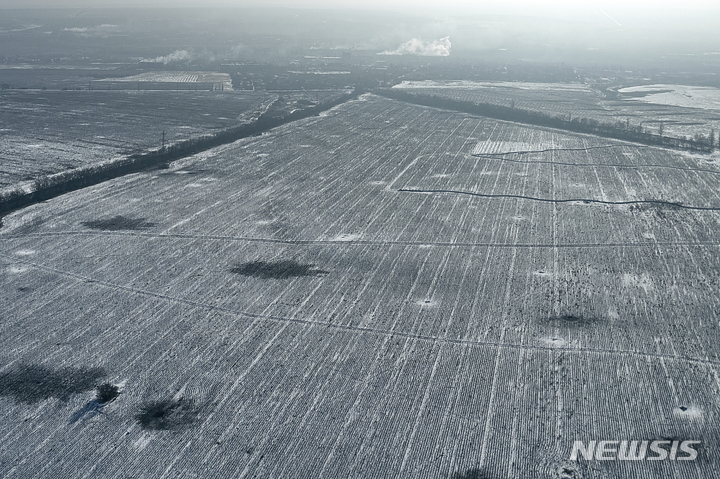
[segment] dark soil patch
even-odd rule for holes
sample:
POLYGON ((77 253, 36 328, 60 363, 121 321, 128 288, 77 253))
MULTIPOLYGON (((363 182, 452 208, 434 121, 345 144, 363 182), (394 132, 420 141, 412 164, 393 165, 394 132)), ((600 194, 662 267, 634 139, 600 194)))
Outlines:
POLYGON ((95 387, 99 379, 107 373, 101 368, 74 368, 70 367, 58 369, 51 369, 44 366, 34 365, 22 365, 0 375, 0 396, 13 396, 17 401, 32 404, 53 397, 66 401, 71 395, 91 390, 95 387))
POLYGON ((145 218, 131 218, 120 215, 107 219, 82 222, 82 225, 88 228, 97 230, 110 231, 135 230, 140 230, 152 227, 156 225, 155 223, 147 222, 145 218))
POLYGON ((547 322, 554 325, 575 326, 583 326, 595 324, 599 322, 598 318, 581 315, 571 314, 566 314, 558 316, 554 316, 547 319, 547 322))
POLYGON ((142 429, 149 430, 175 430, 189 425, 195 421, 198 415, 198 409, 192 400, 182 398, 178 400, 171 399, 151 402, 144 404, 139 412, 135 417, 142 429))
POLYGON ((289 261, 288 260, 275 262, 255 261, 241 264, 231 269, 230 272, 237 274, 263 279, 286 279, 294 277, 302 277, 323 275, 329 272, 317 269, 314 264, 301 264, 295 261, 289 261))

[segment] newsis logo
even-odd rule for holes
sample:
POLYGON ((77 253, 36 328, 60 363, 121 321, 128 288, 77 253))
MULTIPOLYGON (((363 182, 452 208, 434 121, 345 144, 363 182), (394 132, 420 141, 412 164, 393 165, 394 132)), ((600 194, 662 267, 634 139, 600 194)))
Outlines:
POLYGON ((597 441, 593 440, 586 444, 582 441, 575 441, 572 450, 570 460, 577 461, 580 456, 587 460, 604 461, 660 461, 664 460, 677 461, 694 461, 698 455, 696 447, 701 441, 692 440, 678 441, 663 440, 643 441, 632 440, 614 441, 609 440, 597 441))

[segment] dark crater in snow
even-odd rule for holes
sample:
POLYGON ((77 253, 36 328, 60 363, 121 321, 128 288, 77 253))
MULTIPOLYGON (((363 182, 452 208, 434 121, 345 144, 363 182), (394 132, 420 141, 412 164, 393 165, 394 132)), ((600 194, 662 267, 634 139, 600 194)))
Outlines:
POLYGON ((199 413, 199 409, 191 399, 180 398, 182 399, 169 399, 145 403, 142 407, 140 411, 135 417, 142 429, 149 430, 175 430, 189 425, 195 421, 199 413))
POLYGON ((233 273, 263 279, 286 279, 294 277, 300 277, 315 276, 327 274, 327 271, 316 269, 314 264, 302 264, 295 261, 287 260, 274 262, 256 261, 241 264, 232 268, 229 272, 233 273))
POLYGON ((13 397, 18 401, 32 404, 53 397, 66 401, 71 395, 94 389, 99 379, 106 375, 102 368, 76 368, 70 367, 54 369, 38 365, 19 365, 0 375, 0 396, 13 397))
POLYGON ((96 397, 85 405, 85 406, 73 414, 69 422, 72 424, 84 418, 87 419, 101 413, 103 407, 116 399, 120 395, 120 390, 118 386, 108 383, 104 383, 96 387, 96 397))
POLYGON ((88 228, 97 230, 110 231, 135 230, 140 230, 152 227, 156 225, 155 223, 147 222, 145 218, 131 218, 119 215, 112 218, 99 220, 95 220, 82 222, 82 225, 88 228))
POLYGON ((473 468, 467 470, 463 472, 457 472, 452 475, 450 479, 495 479, 481 469, 473 468))
POLYGON ((108 383, 104 383, 96 387, 96 400, 98 404, 105 404, 110 402, 116 399, 120 395, 120 390, 118 386, 108 383))

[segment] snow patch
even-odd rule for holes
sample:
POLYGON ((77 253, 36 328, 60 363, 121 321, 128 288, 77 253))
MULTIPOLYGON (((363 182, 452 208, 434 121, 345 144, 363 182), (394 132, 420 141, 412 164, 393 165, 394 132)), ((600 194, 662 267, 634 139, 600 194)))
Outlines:
POLYGON ((557 149, 563 148, 562 146, 552 142, 546 142, 540 141, 529 143, 530 142, 514 141, 488 140, 484 140, 477 143, 472 152, 473 155, 522 152, 557 149))
POLYGON ((133 446, 139 451, 140 451, 144 450, 151 441, 153 436, 151 434, 147 433, 143 433, 143 434, 139 439, 134 442, 133 446))
POLYGON ((543 91, 561 91, 592 92, 591 88, 584 84, 560 83, 507 82, 479 82, 462 80, 452 81, 454 80, 446 81, 422 80, 424 81, 405 81, 393 87, 399 89, 421 88, 428 89, 453 89, 476 90, 499 88, 522 90, 543 91))
POLYGON ((647 294, 654 289, 654 286, 652 280, 648 274, 644 273, 640 275, 625 273, 622 277, 622 286, 626 288, 635 287, 642 288, 647 294))
POLYGON ((544 344, 550 347, 556 348, 560 348, 567 347, 569 343, 565 340, 561 338, 553 337, 551 338, 542 338, 541 341, 544 344))
POLYGON ((672 409, 675 416, 686 419, 699 419, 703 417, 703 413, 701 409, 695 406, 689 405, 682 405, 672 409))
POLYGON ((617 91, 620 93, 625 93, 644 94, 644 96, 633 98, 628 98, 627 101, 634 101, 689 108, 696 108, 708 110, 716 110, 720 111, 720 89, 711 87, 703 87, 682 85, 660 84, 648 85, 624 88, 617 91))
POLYGON ((15 255, 20 256, 31 256, 37 253, 36 252, 35 250, 26 249, 22 249, 15 252, 15 255))
POLYGON ((422 307, 426 307, 428 308, 437 306, 437 302, 431 299, 423 299, 415 302, 415 304, 416 304, 422 307))
POLYGON ((362 236, 361 234, 339 234, 331 239, 331 241, 338 241, 347 242, 359 240, 362 236))

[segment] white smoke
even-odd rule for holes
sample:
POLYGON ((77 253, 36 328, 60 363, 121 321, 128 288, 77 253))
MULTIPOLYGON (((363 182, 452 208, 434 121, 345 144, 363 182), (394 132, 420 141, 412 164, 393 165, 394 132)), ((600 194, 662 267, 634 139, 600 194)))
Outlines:
POLYGON ((158 57, 150 61, 166 64, 176 62, 190 61, 195 57, 192 53, 186 50, 177 50, 167 55, 158 57))
POLYGON ((403 44, 397 49, 393 51, 385 51, 378 54, 382 55, 405 55, 409 54, 423 56, 450 56, 451 44, 449 36, 430 42, 425 42, 419 39, 414 38, 403 44))
POLYGON ((99 36, 104 36, 115 33, 119 32, 119 28, 117 25, 109 24, 102 24, 97 26, 89 27, 80 27, 64 28, 63 31, 74 33, 84 37, 99 36))

